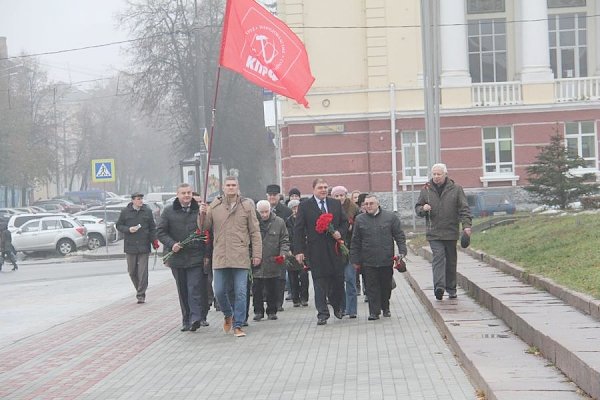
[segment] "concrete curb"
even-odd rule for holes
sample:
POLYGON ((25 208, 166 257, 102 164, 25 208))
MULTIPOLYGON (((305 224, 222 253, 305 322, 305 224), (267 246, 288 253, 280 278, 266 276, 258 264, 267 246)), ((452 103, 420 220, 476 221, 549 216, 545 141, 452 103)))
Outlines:
POLYGON ((527 284, 544 290, 584 313, 590 315, 595 319, 600 321, 600 301, 586 294, 580 293, 558 284, 551 279, 534 274, 530 274, 523 268, 503 259, 491 256, 479 250, 471 248, 459 249, 474 258, 486 263, 514 277, 527 284))
MULTIPOLYGON (((557 368, 549 365, 545 359, 527 353, 528 345, 514 333, 508 325, 499 317, 459 289, 459 300, 451 300, 437 301, 433 299, 433 289, 431 285, 431 273, 430 264, 424 267, 420 261, 410 265, 404 276, 427 310, 463 367, 467 371, 472 382, 488 400, 498 400, 579 399, 583 399, 578 388, 557 368)), ((425 249, 410 249, 426 260, 430 260, 431 254, 425 249)))

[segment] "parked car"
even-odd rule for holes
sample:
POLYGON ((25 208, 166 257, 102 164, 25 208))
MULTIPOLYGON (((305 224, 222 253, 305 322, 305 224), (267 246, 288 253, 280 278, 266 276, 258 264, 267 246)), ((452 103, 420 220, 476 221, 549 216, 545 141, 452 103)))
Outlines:
POLYGON ((3 214, 12 216, 12 215, 25 213, 25 211, 21 211, 14 208, 0 208, 0 213, 3 214))
POLYGON ((87 228, 88 244, 88 248, 91 250, 105 245, 116 240, 117 240, 117 231, 114 223, 108 222, 101 218, 90 215, 79 215, 74 217, 83 224, 87 228))
POLYGON ((38 213, 43 212, 41 213, 48 211, 43 208, 36 206, 30 206, 26 207, 17 207, 12 209, 18 211, 25 213, 38 213))
MULTIPOLYGON (((143 201, 151 210, 156 224, 160 223, 160 216, 162 209, 162 203, 158 202, 150 201, 143 201)), ((130 201, 117 204, 106 205, 106 210, 120 211, 128 205, 130 201)), ((101 206, 97 207, 90 207, 87 211, 94 211, 103 210, 105 206, 101 206)))
POLYGON ((39 219, 45 217, 54 217, 58 216, 65 217, 69 215, 65 213, 21 213, 19 214, 15 214, 10 217, 7 224, 9 231, 14 232, 24 224, 30 220, 39 219))
MULTIPOLYGON (((118 220, 120 214, 120 210, 113 210, 107 209, 106 212, 102 209, 95 210, 92 209, 84 211, 72 215, 77 218, 81 216, 92 216, 97 217, 103 219, 108 222, 114 224, 116 229, 116 223, 118 220)), ((117 240, 121 240, 123 238, 123 234, 117 230, 117 240)))
POLYGON ((64 211, 70 214, 85 210, 87 206, 79 204, 76 204, 66 199, 58 198, 53 199, 36 201, 33 205, 42 207, 43 208, 47 208, 43 205, 48 204, 59 204, 63 206, 64 211))
POLYGON ((514 214, 516 211, 516 206, 506 193, 498 192, 475 192, 473 193, 466 193, 467 200, 473 217, 481 217, 499 215, 514 214))
POLYGON ((144 197, 144 201, 164 202, 169 199, 176 196, 177 192, 150 192, 152 193, 147 193, 144 197))
POLYGON ((87 246, 87 230, 79 221, 74 218, 61 216, 55 217, 45 217, 28 221, 15 231, 12 237, 12 243, 16 250, 25 252, 38 251, 50 251, 55 250, 63 256, 71 253, 79 249, 87 246))

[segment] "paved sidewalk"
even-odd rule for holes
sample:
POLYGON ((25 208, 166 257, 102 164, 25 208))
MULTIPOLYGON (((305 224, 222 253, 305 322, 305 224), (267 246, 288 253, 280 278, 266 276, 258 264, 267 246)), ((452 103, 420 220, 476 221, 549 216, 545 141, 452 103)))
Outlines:
POLYGON ((394 274, 398 285, 392 296, 392 318, 367 322, 367 305, 359 296, 359 319, 332 320, 326 326, 317 327, 314 306, 294 309, 288 301, 278 321, 251 322, 246 338, 237 338, 221 331, 222 314, 211 311, 209 316, 210 327, 194 332, 179 332, 180 318, 174 283, 170 279, 149 288, 148 304, 139 305, 132 302, 131 296, 0 349, 0 399, 234 399, 476 399, 475 390, 415 294, 400 274, 394 274))

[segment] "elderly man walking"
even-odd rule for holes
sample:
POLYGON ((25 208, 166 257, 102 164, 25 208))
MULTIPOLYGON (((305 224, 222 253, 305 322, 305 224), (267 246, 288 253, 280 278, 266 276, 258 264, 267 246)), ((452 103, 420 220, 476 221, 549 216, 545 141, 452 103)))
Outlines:
POLYGON ((257 210, 260 216, 259 224, 262 241, 262 261, 260 265, 252 268, 253 280, 252 291, 253 295, 254 317, 254 321, 260 321, 264 316, 265 312, 263 294, 266 294, 267 307, 266 312, 269 320, 277 320, 279 292, 280 288, 279 283, 281 271, 285 271, 285 258, 289 253, 289 239, 287 229, 284 220, 274 214, 268 201, 262 200, 257 203, 257 210))
POLYGON ((421 191, 414 210, 418 216, 426 218, 426 237, 430 244, 433 256, 432 264, 433 274, 434 294, 437 300, 442 300, 445 291, 451 300, 456 298, 457 244, 459 237, 459 223, 461 224, 465 235, 470 236, 472 219, 467 200, 462 187, 449 179, 446 164, 433 164, 431 171, 432 179, 425 184, 421 191))
POLYGON ((124 251, 126 255, 129 276, 136 290, 136 296, 138 304, 145 303, 146 292, 148 285, 148 263, 151 250, 151 246, 156 250, 159 246, 157 235, 157 230, 152 212, 148 206, 143 203, 143 193, 136 192, 131 195, 131 201, 126 207, 122 209, 116 224, 116 229, 124 234, 124 251))
POLYGON ((364 202, 366 213, 359 214, 355 220, 352 239, 352 245, 350 251, 352 264, 363 271, 366 292, 369 299, 369 315, 368 320, 378 320, 382 311, 384 317, 391 317, 390 306, 390 299, 392 286, 394 255, 395 255, 394 242, 398 248, 399 257, 404 257, 407 252, 405 236, 401 228, 400 220, 397 215, 380 207, 378 198, 374 195, 367 195, 364 202))
MULTIPOLYGON (((242 337, 247 334, 241 329, 246 319, 247 301, 247 282, 250 265, 255 266, 260 265, 262 256, 262 243, 256 211, 252 200, 240 196, 238 179, 234 176, 227 176, 224 183, 224 196, 218 198, 211 202, 210 206, 202 205, 201 211, 206 213, 203 229, 213 229, 213 251, 212 260, 214 289, 217 300, 224 315, 223 329, 227 333, 233 328, 235 337, 242 337), (234 300, 232 305, 228 293, 232 287, 234 300)), ((198 215, 199 225, 202 216, 198 215)))

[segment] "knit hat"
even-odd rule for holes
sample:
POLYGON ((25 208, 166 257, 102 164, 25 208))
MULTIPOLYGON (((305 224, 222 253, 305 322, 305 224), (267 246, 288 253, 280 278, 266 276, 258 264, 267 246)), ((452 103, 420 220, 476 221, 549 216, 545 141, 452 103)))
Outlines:
POLYGON ((291 200, 290 200, 287 205, 290 209, 299 205, 300 203, 300 201, 295 199, 291 200))
POLYGON ((289 190, 288 196, 297 195, 297 196, 301 196, 301 192, 297 188, 293 188, 289 190))
POLYGON ((347 194, 348 191, 347 190, 344 186, 334 186, 331 191, 331 195, 334 196, 341 194, 347 194))

